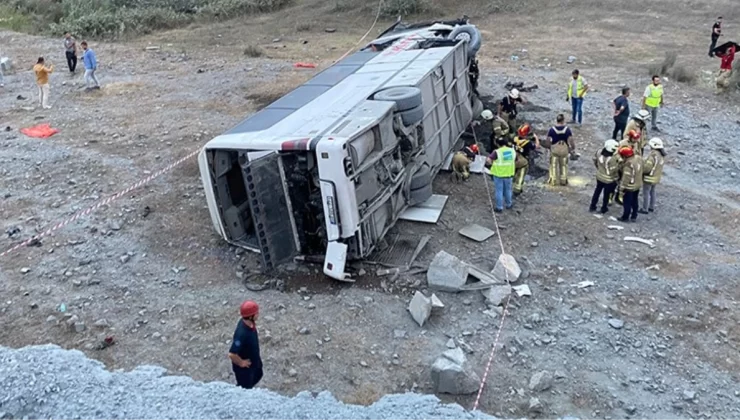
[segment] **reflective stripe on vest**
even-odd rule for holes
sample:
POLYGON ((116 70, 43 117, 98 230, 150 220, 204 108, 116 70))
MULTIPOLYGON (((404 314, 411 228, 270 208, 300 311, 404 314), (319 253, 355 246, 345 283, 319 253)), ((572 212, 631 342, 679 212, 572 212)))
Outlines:
POLYGON ((504 147, 497 149, 496 154, 497 152, 496 160, 492 162, 491 168, 489 173, 494 176, 500 178, 513 177, 516 171, 515 163, 516 159, 516 153, 514 149, 510 147, 504 147))
POLYGON ((649 85, 650 92, 650 96, 645 99, 645 104, 651 108, 655 108, 660 105, 663 93, 663 85, 654 86, 656 85, 649 85))
MULTIPOLYGON (((582 96, 584 88, 583 84, 583 80, 582 76, 579 75, 576 80, 577 82, 577 92, 576 92, 578 97, 582 96)), ((569 98, 573 96, 572 88, 573 82, 572 78, 569 82, 568 89, 568 96, 569 98)))

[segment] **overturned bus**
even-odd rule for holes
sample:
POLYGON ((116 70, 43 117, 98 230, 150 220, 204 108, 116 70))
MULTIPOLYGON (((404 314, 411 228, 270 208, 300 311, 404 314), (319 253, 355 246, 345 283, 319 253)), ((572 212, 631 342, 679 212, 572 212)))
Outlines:
POLYGON ((225 133, 209 141, 199 155, 199 165, 209 209, 215 229, 227 242, 261 253, 264 268, 268 270, 297 255, 322 255, 324 274, 339 280, 351 281, 345 270, 346 261, 369 256, 406 208, 425 201, 432 195, 432 180, 482 105, 475 92, 478 76, 476 55, 481 43, 480 31, 465 19, 405 25, 399 21, 366 46, 317 74, 311 79, 225 133))

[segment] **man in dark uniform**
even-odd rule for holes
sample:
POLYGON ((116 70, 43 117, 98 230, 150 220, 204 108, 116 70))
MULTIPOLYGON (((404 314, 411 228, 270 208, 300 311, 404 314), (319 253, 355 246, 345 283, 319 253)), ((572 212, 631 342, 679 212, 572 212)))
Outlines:
POLYGON ((527 104, 526 98, 523 97, 517 89, 513 89, 500 101, 498 109, 498 114, 508 125, 510 127, 509 134, 510 139, 513 139, 514 135, 514 130, 516 130, 518 113, 517 104, 527 104))
POLYGON ((232 367, 237 381, 237 385, 243 388, 250 389, 254 387, 261 379, 263 375, 262 364, 260 354, 257 329, 255 323, 259 314, 259 308, 256 302, 248 300, 243 302, 240 308, 241 317, 236 328, 228 355, 232 363, 232 367))
POLYGON ((711 42, 709 50, 709 57, 714 57, 714 50, 716 46, 718 40, 721 35, 721 31, 722 17, 720 16, 714 24, 712 28, 711 38, 711 42))

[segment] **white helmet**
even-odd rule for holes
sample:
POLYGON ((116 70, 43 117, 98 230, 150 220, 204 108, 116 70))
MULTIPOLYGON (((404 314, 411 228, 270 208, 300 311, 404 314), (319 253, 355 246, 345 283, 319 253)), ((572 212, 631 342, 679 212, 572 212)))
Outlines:
POLYGON ((485 120, 492 120, 494 117, 494 115, 491 110, 486 109, 481 112, 481 118, 483 118, 485 120))
POLYGON ((616 151, 618 147, 619 143, 615 140, 609 139, 611 140, 607 140, 604 144, 604 149, 607 151, 612 153, 616 151))
POLYGON ((519 91, 516 89, 512 89, 509 94, 513 99, 518 99, 519 97, 519 91))
POLYGON ((648 143, 648 144, 651 148, 652 149, 663 149, 664 147, 662 140, 659 138, 655 137, 651 139, 650 139, 648 143))
POLYGON ((650 119, 650 113, 646 110, 640 110, 633 118, 637 119, 642 121, 650 119))

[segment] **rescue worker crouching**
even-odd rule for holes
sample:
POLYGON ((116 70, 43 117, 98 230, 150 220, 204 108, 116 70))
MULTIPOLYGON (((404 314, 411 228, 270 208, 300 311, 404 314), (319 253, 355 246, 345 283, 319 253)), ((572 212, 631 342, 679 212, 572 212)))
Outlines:
POLYGON ((509 124, 500 116, 487 109, 481 112, 481 118, 491 124, 492 132, 488 149, 489 153, 496 149, 498 140, 509 136, 510 128, 509 124))
POLYGON ((639 212, 645 214, 649 212, 653 212, 655 208, 656 194, 655 190, 661 179, 663 170, 665 153, 663 143, 660 138, 652 138, 648 143, 651 149, 650 154, 644 159, 643 178, 643 204, 639 212))
POLYGON ((529 158, 532 151, 540 148, 540 141, 538 137, 532 130, 530 124, 526 123, 517 130, 517 135, 514 139, 514 144, 516 152, 516 161, 515 165, 516 169, 512 190, 514 195, 520 195, 523 191, 523 185, 529 166, 529 158))
POLYGON ((510 142, 506 140, 499 140, 498 144, 498 148, 489 155, 486 161, 485 166, 490 168, 488 173, 491 175, 495 190, 495 206, 494 211, 498 213, 503 211, 504 205, 509 210, 513 205, 512 182, 516 169, 516 151, 511 146, 510 142))
POLYGON ((253 301, 247 300, 242 303, 240 307, 240 312, 241 318, 238 322, 229 352, 228 356, 232 363, 232 368, 236 378, 237 385, 243 388, 250 389, 259 383, 263 375, 263 367, 260 352, 256 325, 256 321, 259 315, 259 307, 257 303, 253 301))
POLYGON ((619 178, 619 166, 621 161, 620 156, 616 153, 618 146, 617 140, 607 140, 602 149, 597 152, 593 159, 593 161, 597 169, 597 175, 596 173, 597 183, 592 198, 589 210, 593 212, 597 210, 597 206, 600 196, 603 191, 603 201, 600 212, 603 214, 607 212, 610 198, 616 189, 619 178))
POLYGON ((471 162, 475 160, 475 158, 479 153, 478 145, 474 144, 469 146, 464 146, 463 149, 455 153, 452 160, 452 166, 455 179, 458 181, 462 180, 467 181, 470 175, 469 167, 471 162))
POLYGON ((550 128, 548 132, 548 143, 550 147, 549 178, 548 183, 551 185, 568 185, 568 156, 575 157, 575 146, 571 129, 565 123, 565 118, 563 114, 558 114, 556 121, 556 125, 550 128))
MULTIPOLYGON (((629 140, 629 133, 633 130, 639 134, 639 138, 638 147, 634 150, 636 154, 642 155, 644 148, 647 143, 647 132, 646 123, 650 118, 650 113, 646 110, 641 110, 636 114, 634 115, 625 128, 624 134, 622 142, 629 140)), ((623 143, 620 143, 621 148, 623 143)))
POLYGON ((640 189, 643 183, 643 163, 641 158, 636 154, 632 148, 627 147, 619 148, 619 153, 623 160, 621 165, 622 173, 620 183, 620 189, 623 193, 623 212, 622 217, 618 219, 623 222, 630 221, 635 222, 637 217, 639 204, 638 203, 640 189))

